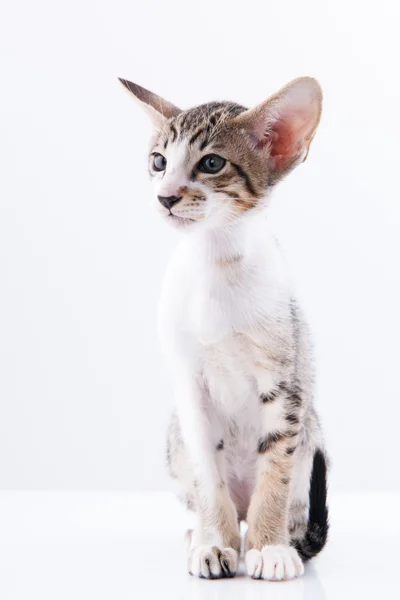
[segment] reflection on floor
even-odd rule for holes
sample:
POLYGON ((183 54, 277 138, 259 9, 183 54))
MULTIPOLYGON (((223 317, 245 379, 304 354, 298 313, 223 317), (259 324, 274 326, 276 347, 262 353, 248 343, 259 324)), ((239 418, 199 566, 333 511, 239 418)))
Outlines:
POLYGON ((0 599, 5 600, 50 600, 79 599, 145 600, 149 599, 176 600, 337 600, 399 597, 397 578, 400 555, 400 495, 344 495, 331 498, 331 538, 328 546, 318 559, 307 566, 305 576, 292 582, 272 583, 252 580, 244 574, 243 564, 236 579, 212 581, 199 580, 186 575, 184 549, 182 541, 187 518, 171 494, 90 492, 1 492, 0 497, 0 599))

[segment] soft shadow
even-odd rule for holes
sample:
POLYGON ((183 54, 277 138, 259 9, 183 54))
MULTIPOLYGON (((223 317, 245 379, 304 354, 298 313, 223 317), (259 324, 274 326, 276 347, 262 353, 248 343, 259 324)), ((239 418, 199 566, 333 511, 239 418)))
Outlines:
POLYGON ((305 582, 304 594, 302 600, 327 600, 327 596, 324 588, 321 581, 318 577, 317 572, 313 563, 306 566, 306 570, 304 578, 305 582))
POLYGON ((225 580, 208 581, 191 577, 188 586, 189 600, 231 600, 326 600, 326 595, 323 587, 317 576, 315 569, 312 565, 308 565, 304 576, 293 581, 287 582, 277 582, 255 581, 245 575, 243 566, 235 579, 225 580))

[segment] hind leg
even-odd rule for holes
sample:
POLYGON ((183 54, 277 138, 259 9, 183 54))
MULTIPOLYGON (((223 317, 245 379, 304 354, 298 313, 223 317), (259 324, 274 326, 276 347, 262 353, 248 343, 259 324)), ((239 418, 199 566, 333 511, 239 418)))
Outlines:
POLYGON ((230 497, 225 475, 223 449, 223 444, 215 444, 215 460, 220 476, 220 483, 215 491, 212 505, 208 504, 202 493, 201 484, 194 478, 193 471, 182 437, 178 419, 175 415, 172 420, 168 434, 167 459, 170 473, 172 477, 178 480, 183 490, 181 497, 189 508, 195 512, 196 522, 194 529, 187 532, 185 538, 185 542, 188 558, 188 569, 190 574, 203 578, 212 579, 234 576, 237 570, 240 546, 240 537, 236 507, 230 497))

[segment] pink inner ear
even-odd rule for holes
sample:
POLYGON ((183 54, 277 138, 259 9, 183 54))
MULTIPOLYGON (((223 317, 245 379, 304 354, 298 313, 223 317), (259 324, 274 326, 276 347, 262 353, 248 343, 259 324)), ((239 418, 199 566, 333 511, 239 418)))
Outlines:
POLYGON ((276 122, 272 124, 271 129, 270 137, 272 145, 270 155, 275 158, 275 167, 279 169, 284 168, 289 163, 296 158, 303 147, 307 147, 314 128, 313 118, 310 114, 310 107, 294 110, 286 109, 276 122))

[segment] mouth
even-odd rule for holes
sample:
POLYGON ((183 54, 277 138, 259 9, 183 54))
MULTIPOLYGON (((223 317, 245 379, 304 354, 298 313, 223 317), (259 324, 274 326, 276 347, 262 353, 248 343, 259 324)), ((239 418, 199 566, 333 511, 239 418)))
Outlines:
POLYGON ((170 223, 172 223, 177 226, 187 226, 191 224, 191 223, 195 223, 195 220, 190 218, 186 218, 178 216, 170 212, 167 216, 166 218, 168 219, 170 223))

